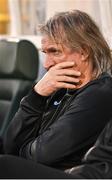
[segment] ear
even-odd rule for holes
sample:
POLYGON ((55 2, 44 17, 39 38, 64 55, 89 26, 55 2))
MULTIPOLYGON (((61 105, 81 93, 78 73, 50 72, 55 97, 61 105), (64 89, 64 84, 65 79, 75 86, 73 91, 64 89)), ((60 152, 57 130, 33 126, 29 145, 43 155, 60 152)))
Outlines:
POLYGON ((89 50, 86 48, 84 48, 80 50, 81 58, 82 61, 87 61, 89 56, 89 50))

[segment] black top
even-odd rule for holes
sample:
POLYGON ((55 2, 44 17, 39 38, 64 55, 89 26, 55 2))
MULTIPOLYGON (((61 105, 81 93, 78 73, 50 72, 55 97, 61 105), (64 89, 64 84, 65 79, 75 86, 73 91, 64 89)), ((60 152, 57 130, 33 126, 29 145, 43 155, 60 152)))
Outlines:
POLYGON ((4 139, 4 145, 5 153, 17 155, 21 156, 27 159, 30 159, 37 162, 61 169, 65 169, 81 163, 81 160, 86 151, 91 147, 99 134, 109 120, 112 114, 112 79, 107 73, 103 73, 99 78, 90 82, 81 88, 77 90, 71 90, 62 89, 54 94, 50 97, 44 97, 38 94, 32 89, 29 93, 21 102, 20 107, 14 118, 9 126, 4 139))

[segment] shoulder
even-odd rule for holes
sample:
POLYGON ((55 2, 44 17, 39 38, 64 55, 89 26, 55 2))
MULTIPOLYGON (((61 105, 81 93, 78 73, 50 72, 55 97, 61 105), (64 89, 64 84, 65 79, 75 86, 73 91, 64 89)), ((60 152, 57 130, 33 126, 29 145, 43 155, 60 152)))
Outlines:
POLYGON ((78 90, 77 90, 76 94, 75 94, 73 99, 72 104, 80 104, 80 103, 84 105, 84 103, 87 107, 87 104, 95 104, 93 103, 98 104, 100 101, 100 105, 102 101, 102 103, 108 102, 107 103, 111 101, 112 103, 112 78, 107 74, 102 74, 99 78, 90 82, 83 87, 78 90))
POLYGON ((109 74, 105 73, 102 73, 100 77, 92 81, 91 81, 80 89, 78 91, 79 95, 81 92, 81 94, 85 93, 84 94, 88 93, 92 93, 93 91, 94 96, 96 93, 96 95, 100 93, 105 93, 109 92, 112 93, 112 78, 109 74))

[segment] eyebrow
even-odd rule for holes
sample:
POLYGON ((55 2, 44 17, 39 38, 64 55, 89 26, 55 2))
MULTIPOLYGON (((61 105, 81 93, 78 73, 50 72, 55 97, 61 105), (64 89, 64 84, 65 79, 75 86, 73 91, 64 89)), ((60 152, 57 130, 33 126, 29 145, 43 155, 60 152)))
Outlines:
POLYGON ((42 52, 47 53, 45 52, 51 53, 52 52, 61 51, 57 48, 56 48, 50 47, 52 48, 45 49, 47 50, 41 49, 42 52))

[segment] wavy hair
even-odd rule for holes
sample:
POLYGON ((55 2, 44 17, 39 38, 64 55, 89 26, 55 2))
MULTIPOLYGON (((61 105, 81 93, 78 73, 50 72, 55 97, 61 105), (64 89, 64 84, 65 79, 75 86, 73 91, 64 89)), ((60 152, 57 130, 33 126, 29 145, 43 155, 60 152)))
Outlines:
POLYGON ((77 10, 71 10, 73 11, 61 12, 57 13, 51 18, 43 25, 40 28, 41 33, 46 34, 53 40, 57 43, 65 44, 67 46, 72 49, 77 51, 81 49, 86 50, 92 62, 93 66, 93 72, 95 69, 96 75, 95 73, 95 77, 98 77, 101 73, 106 72, 111 72, 112 68, 112 61, 110 49, 108 45, 99 28, 94 21, 87 13, 77 10))

